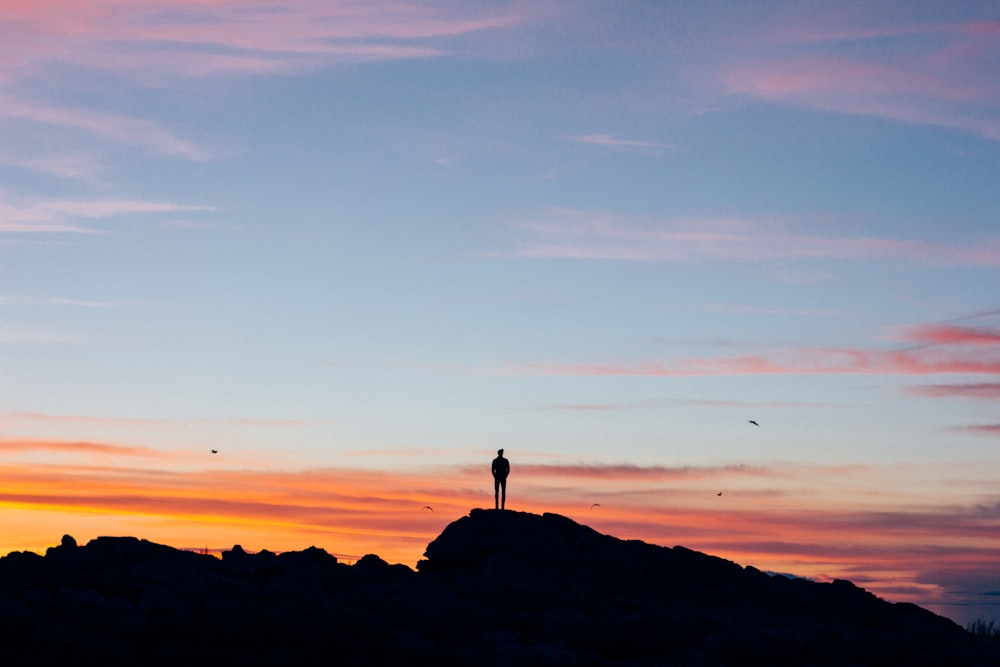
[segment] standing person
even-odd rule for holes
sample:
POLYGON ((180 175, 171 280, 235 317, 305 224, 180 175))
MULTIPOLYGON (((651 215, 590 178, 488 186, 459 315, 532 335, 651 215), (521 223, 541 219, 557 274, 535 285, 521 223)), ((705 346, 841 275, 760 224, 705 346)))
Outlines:
POLYGON ((506 492, 506 480, 510 470, 510 465, 508 460, 503 455, 504 451, 502 448, 498 450, 498 456, 493 460, 491 469, 494 480, 496 509, 504 509, 506 492))

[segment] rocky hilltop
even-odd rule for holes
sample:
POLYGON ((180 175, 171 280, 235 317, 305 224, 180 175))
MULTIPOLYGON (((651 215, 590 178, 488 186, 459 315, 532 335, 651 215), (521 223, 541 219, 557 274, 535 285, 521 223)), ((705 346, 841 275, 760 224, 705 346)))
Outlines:
POLYGON ((217 558, 128 537, 100 537, 81 547, 69 536, 43 556, 18 551, 0 559, 0 644, 6 665, 46 665, 67 660, 82 664, 135 664, 362 665, 417 664, 450 665, 837 665, 947 665, 976 667, 1000 664, 997 641, 971 635, 950 621, 914 605, 888 603, 844 580, 826 584, 771 575, 681 547, 667 548, 606 536, 559 515, 473 510, 432 541, 415 571, 370 555, 349 566, 316 547, 297 552, 248 554, 237 546, 217 558))

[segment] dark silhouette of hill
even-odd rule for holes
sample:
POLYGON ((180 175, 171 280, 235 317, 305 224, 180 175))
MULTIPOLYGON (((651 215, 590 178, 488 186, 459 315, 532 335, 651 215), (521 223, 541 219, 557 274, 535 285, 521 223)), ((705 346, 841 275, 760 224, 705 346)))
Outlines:
POLYGON ((0 652, 6 665, 45 665, 68 661, 98 665, 152 664, 343 665, 431 664, 436 665, 798 665, 918 665, 982 667, 1000 664, 999 642, 970 634, 950 621, 911 604, 890 604, 845 581, 820 583, 769 575, 681 547, 667 548, 610 537, 558 515, 474 510, 433 539, 416 571, 369 554, 351 566, 315 547, 298 552, 248 554, 237 546, 217 558, 128 537, 100 537, 81 547, 69 536, 42 556, 18 551, 0 559, 0 652))

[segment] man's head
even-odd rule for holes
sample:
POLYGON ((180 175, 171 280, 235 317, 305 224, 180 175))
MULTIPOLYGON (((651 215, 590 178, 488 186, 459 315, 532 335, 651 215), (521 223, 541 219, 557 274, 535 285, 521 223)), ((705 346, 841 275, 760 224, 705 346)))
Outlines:
POLYGON ((502 448, 498 450, 498 455, 501 456, 502 456, 504 452, 504 448, 503 450, 502 448))

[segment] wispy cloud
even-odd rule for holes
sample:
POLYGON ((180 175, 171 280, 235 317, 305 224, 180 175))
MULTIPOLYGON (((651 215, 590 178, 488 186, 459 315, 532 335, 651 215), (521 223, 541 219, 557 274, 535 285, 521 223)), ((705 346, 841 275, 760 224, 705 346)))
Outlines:
POLYGON ((48 414, 29 412, 9 412, 0 414, 0 424, 11 425, 19 423, 60 424, 75 425, 145 427, 157 426, 159 427, 185 425, 209 425, 250 426, 258 428, 294 428, 308 426, 311 422, 297 419, 279 418, 255 418, 233 417, 176 419, 169 419, 138 417, 117 417, 82 415, 48 414))
POLYGON ((971 398, 993 400, 1000 400, 1000 383, 967 383, 963 384, 937 384, 906 387, 905 391, 911 395, 933 398, 971 398))
MULTIPOLYGON (((526 477, 551 479, 560 478, 585 480, 592 479, 614 479, 623 483, 629 480, 697 480, 725 478, 729 479, 751 477, 774 477, 782 474, 773 469, 764 467, 743 465, 711 466, 669 466, 617 464, 522 464, 517 466, 518 474, 526 477)), ((481 466, 462 468, 465 473, 473 475, 481 471, 481 466)))
POLYGON ((566 137, 566 140, 576 143, 598 146, 627 149, 634 149, 657 152, 673 148, 670 144, 651 141, 620 138, 610 134, 591 134, 587 135, 573 135, 566 137))
POLYGON ((893 328, 892 336, 907 347, 891 350, 852 348, 797 348, 775 349, 769 354, 683 358, 665 361, 649 361, 626 363, 608 362, 604 363, 584 362, 577 363, 547 362, 512 363, 496 370, 499 374, 553 376, 625 376, 680 377, 738 375, 832 375, 843 374, 922 375, 951 374, 1000 375, 1000 337, 995 329, 962 327, 935 324, 893 328))
POLYGON ((0 305, 5 304, 17 305, 66 306, 93 309, 102 309, 135 306, 139 302, 128 302, 94 301, 78 299, 58 297, 41 298, 21 297, 4 296, 0 295, 0 305))
POLYGON ((114 113, 70 108, 60 108, 20 102, 13 99, 0 97, 0 117, 28 120, 35 123, 83 131, 118 143, 146 148, 155 152, 196 161, 208 160, 213 156, 208 150, 190 141, 183 139, 154 121, 114 113))
POLYGON ((904 328, 899 334, 902 340, 907 340, 919 343, 958 345, 993 346, 1000 346, 1000 330, 981 328, 961 327, 938 324, 930 324, 904 328))
POLYGON ((63 178, 91 178, 103 169, 103 164, 96 158, 84 155, 55 155, 24 157, 12 156, 16 151, 10 148, 5 148, 6 155, 0 157, 0 164, 51 175, 63 178))
POLYGON ((838 311, 830 309, 796 308, 759 306, 736 304, 711 304, 704 307, 706 311, 728 313, 770 315, 776 316, 831 317, 837 315, 838 311))
POLYGON ((0 344, 73 344, 80 343, 83 339, 78 334, 39 328, 0 325, 0 344))
POLYGON ((161 456, 161 452, 150 448, 112 444, 78 441, 62 441, 31 439, 6 439, 0 439, 0 456, 12 453, 39 452, 54 452, 64 454, 92 454, 135 457, 156 457, 161 456))
POLYGON ((652 399, 652 400, 618 403, 554 403, 533 406, 529 409, 543 411, 600 412, 635 410, 650 410, 677 407, 731 407, 754 408, 767 408, 838 407, 830 403, 776 401, 762 402, 716 399, 652 399))
POLYGON ((567 363, 547 362, 511 363, 496 371, 504 375, 570 376, 621 376, 684 377, 738 375, 786 375, 861 374, 906 375, 961 374, 1000 374, 1000 360, 985 360, 963 355, 927 354, 916 351, 883 352, 847 348, 795 349, 770 357, 751 355, 732 357, 685 358, 669 362, 609 363, 567 363))
POLYGON ((81 224, 77 221, 103 219, 129 215, 142 215, 184 212, 209 212, 218 210, 211 206, 179 204, 166 202, 131 200, 55 200, 21 204, 9 203, 0 198, 0 233, 31 233, 54 234, 64 233, 83 234, 94 234, 107 233, 103 230, 81 224))
POLYGON ((975 425, 970 425, 958 427, 957 430, 983 435, 1000 436, 1000 424, 977 424, 975 425))
MULTIPOLYGON (((202 161, 218 158, 219 152, 158 121, 107 110, 63 103, 32 85, 42 76, 53 72, 52 82, 60 80, 68 70, 114 75, 130 85, 173 87, 179 82, 221 77, 297 74, 331 66, 438 57, 477 43, 463 38, 480 32, 510 28, 524 21, 534 11, 520 3, 503 7, 454 4, 438 6, 394 0, 369 2, 350 0, 333 3, 311 0, 277 6, 266 1, 202 0, 180 4, 166 0, 128 4, 117 0, 60 3, 58 9, 31 3, 0 4, 0 40, 4 45, 4 58, 0 60, 0 124, 36 124, 180 159, 202 161)), ((69 178, 93 174, 96 158, 45 158, 22 150, 23 155, 5 158, 4 163, 69 178)), ((57 149, 79 155, 79 149, 57 149)))
POLYGON ((738 58, 730 58, 714 74, 727 92, 798 106, 953 128, 1000 141, 1000 116, 996 112, 998 97, 992 63, 1000 57, 995 20, 969 20, 965 22, 916 23, 901 14, 887 20, 871 15, 833 11, 783 19, 763 39, 767 49, 756 43, 738 58))
POLYGON ((362 2, 354 0, 332 3, 308 0, 280 7, 264 2, 238 2, 231 0, 178 4, 165 1, 126 5, 114 0, 98 0, 88 3, 64 3, 58 13, 29 5, 16 8, 5 5, 0 14, 16 27, 17 56, 11 66, 22 68, 60 60, 95 68, 141 71, 190 77, 231 73, 250 74, 289 71, 331 63, 431 57, 445 52, 442 40, 515 25, 525 18, 524 7, 438 6, 405 2, 362 2))
POLYGON ((815 259, 862 260, 894 259, 933 265, 1000 266, 1000 236, 972 244, 934 243, 901 239, 864 237, 828 237, 796 233, 788 224, 778 220, 757 220, 740 218, 668 219, 639 219, 610 212, 599 212, 562 208, 553 208, 536 215, 511 221, 511 227, 524 233, 527 238, 511 256, 546 259, 608 260, 647 262, 675 262, 722 261, 769 262, 780 259, 815 259))

